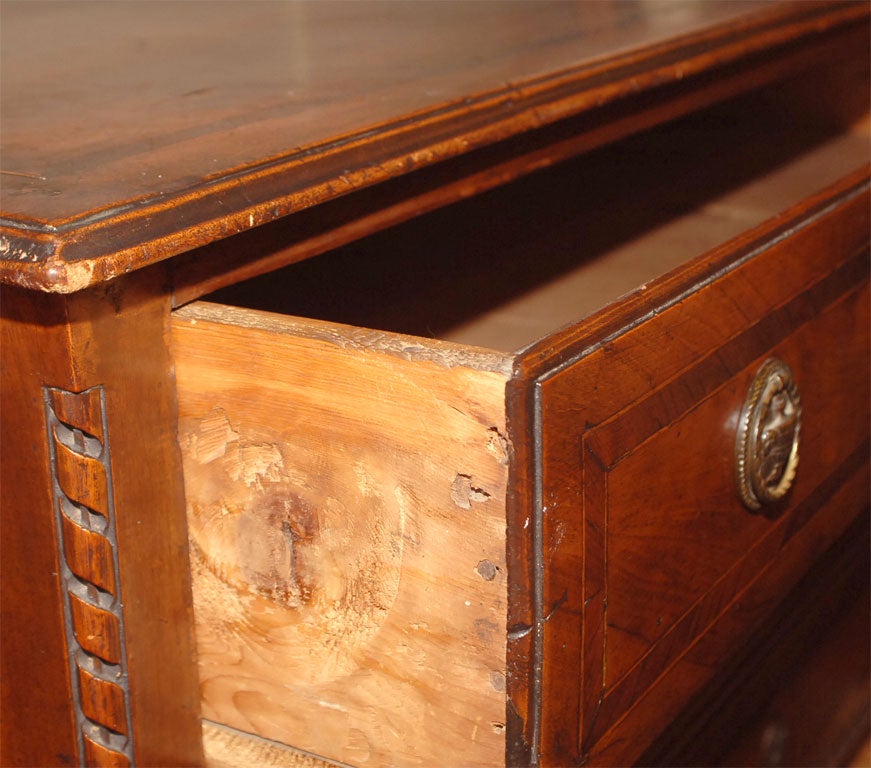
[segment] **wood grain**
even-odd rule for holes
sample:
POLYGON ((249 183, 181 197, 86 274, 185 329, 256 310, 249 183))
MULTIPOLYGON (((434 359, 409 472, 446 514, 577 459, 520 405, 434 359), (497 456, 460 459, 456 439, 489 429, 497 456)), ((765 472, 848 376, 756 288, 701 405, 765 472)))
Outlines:
POLYGON ((424 353, 422 340, 391 338, 330 325, 196 303, 173 315, 173 343, 180 403, 179 438, 184 458, 187 505, 192 544, 196 620, 204 714, 212 720, 354 765, 439 763, 489 766, 504 761, 506 640, 505 505, 508 465, 504 408, 505 374, 467 366, 470 349, 424 353))
POLYGON ((848 765, 868 726, 869 611, 868 604, 869 517, 866 513, 854 522, 836 544, 824 554, 760 630, 735 647, 727 660, 722 660, 713 680, 691 701, 639 763, 652 766, 753 765, 848 765))
MULTIPOLYGON (((733 503, 732 468, 721 457, 729 457, 730 441, 709 434, 707 444, 686 450, 693 434, 705 434, 704 426, 717 422, 717 415, 736 408, 744 393, 721 390, 688 415, 621 464, 620 471, 609 471, 607 569, 605 580, 608 598, 604 664, 606 697, 600 705, 598 726, 608 722, 609 713, 633 700, 637 691, 652 685, 667 663, 743 588, 741 582, 777 560, 777 548, 788 535, 797 535, 810 515, 820 513, 821 501, 809 501, 810 490, 824 486, 833 472, 856 461, 851 455, 867 444, 862 419, 868 382, 856 380, 856 397, 835 398, 822 382, 842 381, 864 362, 861 349, 832 360, 814 342, 844 327, 860 327, 867 313, 867 292, 838 304, 771 351, 783 359, 798 360, 808 392, 802 447, 804 463, 790 502, 792 514, 774 524, 764 517, 741 516, 742 509, 733 503), (663 489, 663 457, 682 463, 688 479, 663 489), (833 424, 839 433, 837 442, 830 438, 833 424), (639 470, 630 483, 624 473, 639 470), (629 598, 642 599, 643 611, 635 601, 629 606, 629 598), (645 506, 638 506, 638 494, 646 496, 645 506), (661 502, 663 491, 672 503, 661 502), (650 472, 651 461, 661 471, 650 472), (731 409, 722 400, 731 397, 731 409)), ((855 499, 857 513, 863 500, 855 499)))
POLYGON ((150 6, 120 6, 102 14, 100 25, 65 3, 34 12, 28 3, 10 4, 5 14, 3 132, 10 148, 4 152, 2 279, 45 290, 72 291, 350 192, 587 111, 678 82, 705 85, 714 74, 754 60, 763 51, 775 58, 849 27, 861 28, 869 13, 864 4, 806 3, 753 4, 698 2, 676 5, 499 5, 500 23, 481 4, 362 5, 225 6, 223 13, 204 16, 193 8, 178 9, 170 28, 150 6), (235 59, 219 42, 239 26, 239 14, 245 15, 245 47, 254 46, 258 54, 235 59), (350 30, 358 56, 351 68, 332 52, 350 30), (142 81, 143 57, 151 63, 149 80, 142 81), (57 94, 58 67, 63 68, 64 92, 57 94), (192 27, 197 30, 183 46, 179 36, 192 27), (62 54, 74 40, 79 56, 62 54), (299 60, 287 57, 288 39, 299 60), (362 13, 367 23, 347 21, 362 13))
MULTIPOLYGON (((850 28, 774 58, 751 62, 700 83, 674 82, 638 100, 625 99, 482 148, 347 195, 277 221, 216 242, 173 260, 175 305, 181 305, 220 288, 320 254, 484 192, 657 125, 696 112, 751 90, 765 89, 745 106, 768 132, 786 132, 786 137, 767 143, 769 163, 795 145, 797 137, 809 143, 825 129, 843 129, 868 112, 867 35, 863 29, 850 28)), ((748 130, 747 138, 736 138, 731 152, 753 155, 759 135, 745 119, 723 116, 721 122, 710 116, 706 129, 709 141, 722 131, 748 130)), ((626 204, 646 183, 661 187, 661 179, 644 179, 646 165, 656 154, 636 158, 629 176, 638 179, 638 187, 626 190, 626 204)), ((601 174, 584 189, 601 189, 603 193, 621 176, 601 174)), ((737 156, 722 178, 732 179, 738 169, 748 170, 737 156)), ((717 191, 701 185, 693 192, 700 201, 717 191)), ((728 155, 704 156, 708 162, 726 162, 728 155)), ((701 177, 710 182, 721 174, 712 170, 701 177)), ((652 207, 649 196, 635 212, 652 207)), ((359 272, 360 265, 352 262, 350 270, 359 272)), ((417 272, 425 271, 426 265, 418 263, 417 272)), ((446 216, 457 217, 456 206, 446 216)), ((676 153, 665 150, 672 162, 676 153)), ((664 173, 676 172, 669 166, 664 173)))
MULTIPOLYGON (((754 580, 777 550, 770 521, 744 515, 740 531, 721 511, 736 505, 727 458, 733 448, 726 432, 700 446, 685 435, 709 434, 708 424, 744 397, 738 379, 723 383, 799 326, 815 320, 793 343, 804 370, 818 371, 830 387, 845 378, 856 359, 844 356, 836 373, 815 340, 858 326, 864 297, 838 303, 838 298, 865 278, 865 256, 833 264, 832 253, 849 253, 860 245, 868 227, 864 170, 802 205, 648 286, 624 303, 626 335, 592 351, 597 367, 587 380, 566 382, 554 419, 574 421, 581 404, 603 426, 588 429, 586 473, 556 482, 565 489, 535 502, 534 446, 529 437, 534 425, 534 393, 523 379, 511 382, 506 392, 514 454, 509 501, 509 588, 513 589, 508 624, 508 720, 514 717, 508 754, 515 763, 526 760, 542 736, 549 761, 575 759, 571 723, 582 719, 577 691, 617 690, 596 725, 602 729, 694 641, 698 628, 710 625, 735 593, 754 580), (702 267, 712 274, 773 243, 765 258, 741 267, 736 286, 754 285, 743 310, 739 299, 698 279, 702 267), (698 290, 704 299, 675 305, 666 326, 646 322, 635 328, 631 310, 637 306, 653 318, 649 301, 666 287, 677 293, 698 290), (601 519, 578 531, 575 518, 551 517, 563 499, 583 498, 588 509, 614 509, 608 539, 601 519), (534 547, 554 554, 546 562, 546 579, 564 587, 536 595, 534 547), (714 489, 698 512, 702 492, 674 491, 672 478, 686 471, 697 487, 714 489), (578 630, 586 620, 579 673, 569 632, 578 630), (622 390, 630 391, 618 416, 610 417, 608 401, 622 390), (561 627, 542 661, 534 649, 554 627, 561 627), (533 541, 538 502, 548 510, 538 544, 533 541), (650 395, 650 371, 663 370, 661 392, 650 395), (675 513, 674 519, 639 515, 650 506, 675 513), (726 543, 711 554, 702 546, 718 534, 726 543), (606 584, 614 595, 606 621, 603 596, 606 584), (664 456, 674 457, 676 471, 663 473, 664 456), (635 605, 640 589, 646 596, 643 612, 635 605), (577 573, 587 572, 582 599, 577 573)), ((658 259, 671 257, 670 248, 703 247, 712 216, 738 231, 813 191, 825 175, 863 163, 868 147, 861 137, 841 136, 806 155, 801 144, 793 161, 758 180, 705 202, 701 212, 652 228, 652 247, 643 235, 633 241, 638 250, 650 250, 650 261, 634 268, 665 271, 658 259)), ((408 362, 458 359, 459 348, 436 341, 294 319, 212 309, 207 320, 225 314, 237 327, 312 335, 355 349, 374 343, 395 355, 405 349, 408 362)), ((302 265, 310 279, 295 283, 293 271, 226 294, 271 307, 296 306, 294 297, 308 298, 318 307, 322 291, 334 294, 332 307, 363 323, 389 318, 392 304, 368 303, 365 290, 356 309, 352 290, 342 293, 342 273, 328 262, 302 265)), ((830 450, 803 482, 805 488, 826 486, 828 467, 853 460, 849 450, 862 440, 863 421, 850 418, 849 409, 862 407, 855 399, 841 399, 830 416, 846 426, 837 456, 830 450)), ((664 721, 647 713, 637 736, 627 741, 618 729, 608 733, 601 750, 619 761, 636 756, 664 721)), ((515 363, 521 375, 529 357, 543 368, 555 363, 539 350, 559 348, 561 337, 582 335, 586 322, 543 341, 515 363)), ((512 356, 467 349, 463 364, 507 373, 512 356)), ((422 224, 397 235, 397 255, 432 232, 434 241, 442 227, 422 224)), ((674 706, 686 699, 707 673, 702 668, 674 683, 674 706)), ((426 292, 408 291, 419 300, 423 323, 434 325, 445 307, 426 302, 426 292)), ((542 325, 562 316, 547 298, 535 303, 542 325)), ((545 476, 569 465, 546 443, 545 476)), ((821 504, 808 504, 792 518, 797 531, 821 504)), ((824 444, 819 421, 805 436, 817 450, 824 444)), ((575 457, 574 435, 566 431, 562 455, 575 457)), ((555 240, 563 235, 545 222, 540 227, 555 240)), ((832 401, 833 393, 816 395, 819 402, 832 401)), ((589 319, 594 327, 607 312, 589 319)), ((346 282, 359 285, 355 271, 346 282)), ((395 322, 410 321, 401 311, 395 322)))
MULTIPOLYGON (((770 244, 742 263, 739 238, 732 246, 733 268, 710 282, 685 282, 680 300, 654 309, 656 292, 674 280, 690 280, 693 264, 649 286, 643 322, 631 322, 632 297, 622 302, 627 321, 623 331, 588 340, 586 352, 557 366, 542 378, 542 424, 543 550, 547 558, 542 611, 549 615, 544 637, 544 754, 555 764, 585 755, 605 763, 626 764, 656 732, 657 715, 649 708, 642 726, 620 722, 654 684, 659 715, 665 719, 670 688, 704 677, 702 670, 668 672, 686 649, 691 647, 759 570, 778 562, 777 551, 788 539, 807 540, 801 528, 816 519, 817 536, 830 543, 863 502, 861 494, 823 514, 826 496, 818 491, 856 477, 867 438, 867 293, 854 287, 867 281, 867 186, 849 178, 828 193, 829 205, 802 204, 786 215, 785 237, 776 218, 755 235, 770 244), (748 381, 757 362, 773 352, 794 359, 811 394, 806 437, 810 468, 805 471, 788 512, 777 524, 747 515, 733 495, 729 419, 743 400, 742 381, 748 381), (573 748, 567 736, 575 720, 567 701, 580 686, 566 673, 579 659, 583 676, 580 745, 573 748), (839 356, 828 355, 825 340, 839 334, 844 340, 839 356)), ((797 577, 801 560, 769 568, 797 577)), ((578 334, 605 318, 607 311, 565 334, 578 334)))
POLYGON ((3 730, 3 764, 48 766, 87 760, 96 765, 125 765, 132 761, 143 766, 196 765, 202 762, 180 458, 174 436, 165 429, 176 416, 166 339, 169 311, 164 272, 154 269, 113 285, 54 300, 9 288, 3 295, 3 730), (77 708, 89 719, 110 729, 98 739, 78 741, 74 726, 77 708), (65 618, 64 593, 70 589, 69 615, 65 618), (47 413, 59 420, 47 431, 47 413), (56 503, 68 504, 63 515, 53 508, 56 503), (101 534, 109 524, 115 541, 101 534))
POLYGON ((857 507, 867 495, 871 477, 867 462, 846 475, 838 476, 824 488, 825 495, 818 503, 826 503, 825 509, 810 520, 803 535, 787 540, 777 556, 777 567, 764 569, 746 591, 739 594, 737 598, 691 649, 691 653, 679 659, 670 672, 672 685, 666 695, 642 695, 617 727, 602 737, 589 757, 593 763, 607 765, 623 765, 633 760, 637 746, 627 741, 623 736, 627 731, 644 733, 651 729, 659 730, 664 722, 676 717, 696 692, 718 672, 723 659, 727 659, 736 650, 736 639, 750 630, 750 636, 761 629, 782 597, 793 587, 799 574, 825 552, 830 543, 845 533, 856 519, 857 507))
POLYGON ((868 168, 819 194, 815 190, 868 156, 867 135, 842 132, 868 104, 868 3, 839 2, 691 2, 679 3, 351 3, 179 5, 8 2, 3 6, 0 201, 2 308, 2 764, 195 765, 203 762, 199 709, 227 726, 206 724, 207 757, 215 764, 280 764, 296 758, 280 739, 355 765, 627 764, 636 759, 826 548, 868 504, 868 168), (440 208, 442 214, 386 235, 398 254, 388 277, 417 272, 422 291, 402 285, 403 305, 339 266, 352 291, 406 318, 409 304, 429 304, 418 339, 375 321, 371 330, 206 304, 170 309, 218 287, 348 244, 358 267, 360 239, 440 208), (806 410, 801 473, 788 502, 765 517, 749 517, 732 494, 728 457, 733 415, 756 365, 771 353, 787 357, 800 379, 806 410), (697 116, 695 140, 673 133, 674 119, 790 78, 794 85, 762 115, 749 99, 697 116), (488 318, 485 307, 517 265, 524 292, 579 262, 581 268, 488 318), (559 174, 516 179, 608 144, 610 150, 561 168, 564 187, 550 184, 559 174), (435 271, 463 290, 449 295, 421 267, 425 246, 433 248, 435 271), (429 242, 427 227, 448 231, 448 241, 429 242), (666 124, 632 144, 615 141, 666 124), (442 323, 459 304, 464 323, 442 323))
MULTIPOLYGON (((811 652, 799 657, 781 683, 777 694, 754 720, 761 726, 733 747, 723 764, 734 765, 759 765, 765 760, 783 765, 805 766, 850 764, 858 745, 868 738, 871 715, 868 682, 871 672, 869 661, 871 634, 869 623, 868 565, 866 557, 854 580, 841 592, 854 598, 844 615, 827 621, 827 634, 815 643, 811 652)), ((869 541, 867 528, 849 531, 860 545, 869 541)), ((834 602, 833 590, 827 588, 818 603, 834 602)), ((795 632, 798 637, 807 638, 811 632, 795 632)))
POLYGON ((205 768, 332 768, 340 764, 258 737, 207 721, 203 721, 203 744, 205 759, 205 768))
POLYGON ((0 451, 2 530, 0 543, 0 600, 3 609, 0 702, 3 711, 0 762, 4 765, 38 765, 75 764, 77 754, 76 735, 69 704, 72 694, 66 657, 57 547, 54 533, 50 469, 48 460, 41 378, 38 373, 47 349, 64 349, 64 309, 61 302, 4 286, 1 300, 0 345, 3 406, 0 410, 0 451))

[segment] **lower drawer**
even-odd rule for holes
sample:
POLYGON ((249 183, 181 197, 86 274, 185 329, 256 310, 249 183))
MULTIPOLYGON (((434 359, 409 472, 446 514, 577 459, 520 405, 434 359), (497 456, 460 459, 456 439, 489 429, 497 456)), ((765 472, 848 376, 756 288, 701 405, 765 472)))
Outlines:
POLYGON ((868 175, 858 173, 578 322, 514 353, 221 304, 196 302, 175 312, 173 330, 204 715, 207 719, 354 765, 407 765, 626 764, 636 759, 715 669, 736 642, 750 633, 814 560, 868 502, 868 175), (769 357, 786 362, 796 385, 766 410, 775 439, 757 429, 769 481, 778 486, 784 475, 778 452, 798 434, 798 472, 781 500, 748 509, 736 490, 736 433, 754 376, 769 357))
POLYGON ((869 514, 866 510, 804 576, 759 632, 735 648, 731 657, 639 761, 640 765, 669 767, 713 765, 728 766, 794 766, 863 766, 870 762, 860 754, 863 745, 868 745, 871 728, 871 693, 868 683, 871 672, 871 601, 869 597, 869 514))

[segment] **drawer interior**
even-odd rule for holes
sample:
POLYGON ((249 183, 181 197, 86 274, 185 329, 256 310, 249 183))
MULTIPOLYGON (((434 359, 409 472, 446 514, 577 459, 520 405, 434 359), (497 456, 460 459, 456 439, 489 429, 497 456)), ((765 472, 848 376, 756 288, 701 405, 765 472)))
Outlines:
POLYGON ((808 110, 789 87, 781 86, 710 109, 413 220, 284 269, 218 291, 206 299, 230 305, 450 341, 509 353, 520 349, 577 320, 786 209, 869 161, 868 118, 846 120, 808 110))

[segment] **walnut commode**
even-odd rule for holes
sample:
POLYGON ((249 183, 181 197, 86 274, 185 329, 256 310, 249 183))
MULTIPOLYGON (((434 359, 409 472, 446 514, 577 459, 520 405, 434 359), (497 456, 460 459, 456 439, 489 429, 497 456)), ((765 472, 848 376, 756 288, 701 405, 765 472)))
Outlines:
MULTIPOLYGON (((2 385, 2 661, 0 765, 280 766, 302 751, 345 765, 406 767, 726 764, 778 695, 800 704, 775 668, 808 669, 818 648, 867 637, 868 628, 840 621, 863 599, 869 496, 869 3, 840 2, 229 3, 174 3, 171 24, 159 4, 2 3, 0 246, 2 385)), ((859 653, 836 652, 825 677, 854 694, 825 699, 825 683, 810 686, 821 705, 778 720, 777 749, 748 762, 843 763, 868 726, 867 665, 859 653)))

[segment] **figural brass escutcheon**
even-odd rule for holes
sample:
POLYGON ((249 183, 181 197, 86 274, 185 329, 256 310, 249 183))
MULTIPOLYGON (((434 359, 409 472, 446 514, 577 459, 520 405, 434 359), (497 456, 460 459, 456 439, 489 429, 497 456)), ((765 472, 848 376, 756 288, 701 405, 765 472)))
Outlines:
POLYGON ((755 511, 784 497, 793 483, 799 459, 799 440, 801 421, 801 405, 798 391, 790 369, 782 360, 771 358, 763 363, 752 382, 740 414, 736 440, 736 477, 739 497, 748 508, 755 511))

